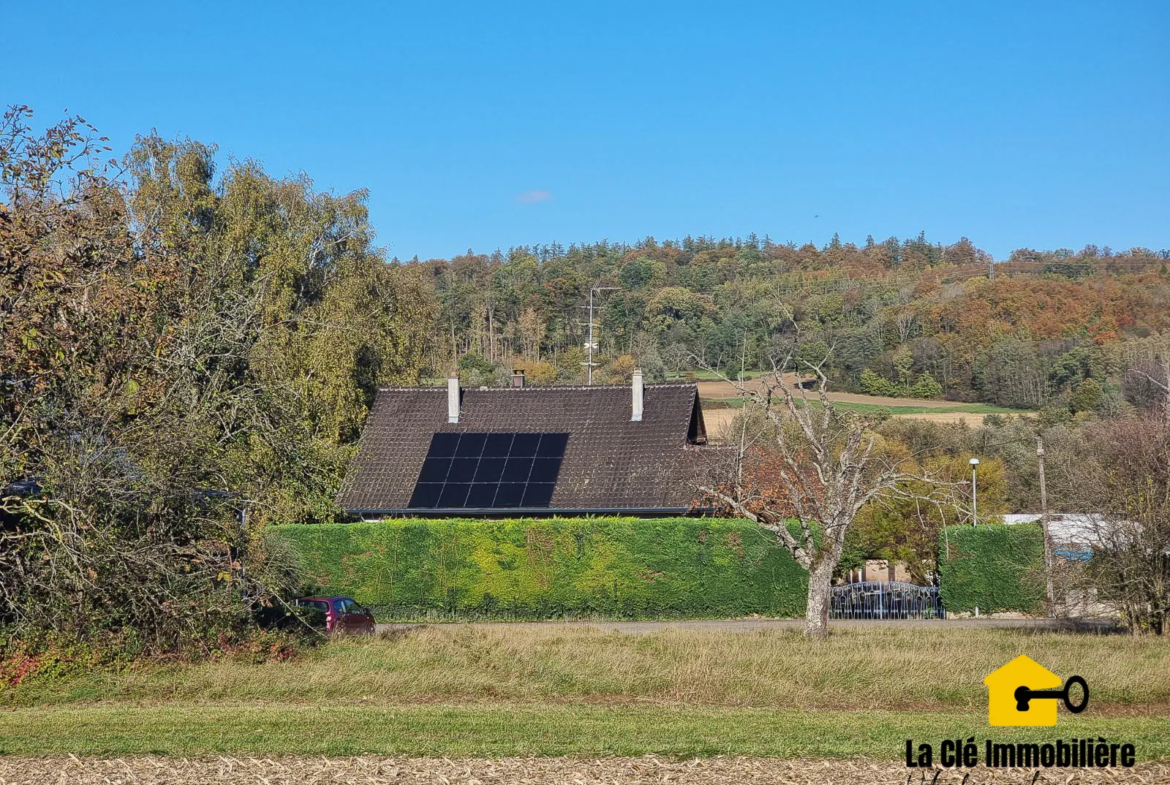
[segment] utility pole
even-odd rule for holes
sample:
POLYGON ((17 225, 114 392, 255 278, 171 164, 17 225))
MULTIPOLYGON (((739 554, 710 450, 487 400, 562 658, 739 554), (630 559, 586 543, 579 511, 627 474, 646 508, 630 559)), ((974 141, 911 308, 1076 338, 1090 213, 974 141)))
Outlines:
POLYGON ((1036 439, 1039 476, 1039 483, 1041 507, 1041 520, 1044 542, 1046 573, 1046 583, 1048 610, 1049 617, 1055 614, 1054 600, 1054 590, 1052 570, 1052 559, 1051 542, 1049 532, 1049 515, 1046 490, 1045 463, 1045 454, 1042 436, 1037 435, 1036 439))
POLYGON ((593 362, 593 354, 597 346, 594 337, 594 292, 613 290, 618 290, 620 287, 592 287, 590 291, 589 306, 588 304, 589 315, 587 324, 588 332, 587 341, 585 347, 588 353, 588 361, 581 364, 587 367, 587 371, 588 379, 587 384, 591 386, 593 382, 593 368, 600 364, 593 362))

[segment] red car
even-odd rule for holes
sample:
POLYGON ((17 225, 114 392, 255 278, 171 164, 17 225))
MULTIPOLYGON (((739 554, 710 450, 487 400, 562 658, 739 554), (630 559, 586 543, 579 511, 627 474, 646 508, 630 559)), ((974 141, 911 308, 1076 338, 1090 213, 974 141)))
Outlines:
POLYGON ((309 597, 297 599, 294 604, 311 612, 310 622, 317 626, 322 623, 318 619, 322 619, 324 631, 329 634, 373 634, 375 630, 375 620, 369 609, 356 603, 352 598, 339 596, 332 597, 309 597))

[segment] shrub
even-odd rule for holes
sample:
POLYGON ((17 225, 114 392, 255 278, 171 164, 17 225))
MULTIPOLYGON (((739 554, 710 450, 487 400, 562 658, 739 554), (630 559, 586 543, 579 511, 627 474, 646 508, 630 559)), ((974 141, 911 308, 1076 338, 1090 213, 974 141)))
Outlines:
POLYGON ((915 398, 929 399, 942 397, 944 391, 941 385, 928 373, 924 373, 918 379, 910 390, 910 395, 915 398))
POLYGON ((872 370, 867 368, 862 371, 860 383, 863 392, 870 395, 894 397, 898 395, 899 390, 896 384, 884 378, 872 370))
POLYGON ((553 618, 596 615, 624 618, 743 616, 753 614, 792 616, 803 614, 808 575, 769 533, 743 520, 598 518, 594 519, 447 520, 405 519, 373 523, 273 526, 273 530, 293 543, 307 572, 326 592, 347 595, 374 607, 383 618, 553 618))
POLYGON ((951 612, 972 612, 977 606, 981 612, 1011 612, 1036 613, 1042 609, 1045 593, 1043 532, 1038 524, 1003 525, 992 524, 976 526, 953 526, 944 529, 939 541, 939 558, 940 592, 945 608, 951 612))

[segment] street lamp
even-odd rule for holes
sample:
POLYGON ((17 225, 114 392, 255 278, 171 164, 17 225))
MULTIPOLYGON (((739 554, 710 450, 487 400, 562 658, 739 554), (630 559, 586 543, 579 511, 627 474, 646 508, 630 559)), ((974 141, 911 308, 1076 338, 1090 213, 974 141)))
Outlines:
POLYGON ((973 527, 977 525, 977 469, 980 462, 978 458, 971 458, 969 462, 972 469, 972 514, 973 512, 972 523, 973 527))

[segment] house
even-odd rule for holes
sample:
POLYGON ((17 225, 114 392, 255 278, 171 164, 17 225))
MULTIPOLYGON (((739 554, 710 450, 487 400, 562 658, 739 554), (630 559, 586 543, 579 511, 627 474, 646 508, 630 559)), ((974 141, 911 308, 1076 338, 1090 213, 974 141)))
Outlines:
POLYGON ((897 582, 912 583, 913 581, 904 562, 893 562, 883 559, 867 559, 860 568, 854 568, 849 570, 847 583, 863 582, 897 582))
POLYGON ((398 516, 540 516, 597 514, 678 515, 690 512, 696 492, 683 473, 707 438, 697 387, 691 384, 646 385, 639 370, 629 386, 527 387, 522 372, 516 371, 511 387, 463 389, 454 375, 445 387, 380 389, 337 499, 341 509, 365 519, 398 516))
MULTIPOLYGON (((1105 520, 1102 516, 1086 514, 1052 513, 1049 517, 1048 528, 1054 555, 1070 561, 1086 561, 1091 557, 1093 548, 1103 546, 1117 530, 1116 524, 1105 520)), ((1006 525, 1031 524, 1041 523, 1041 515, 1037 513, 1017 513, 1004 515, 1003 520, 1006 525)))

